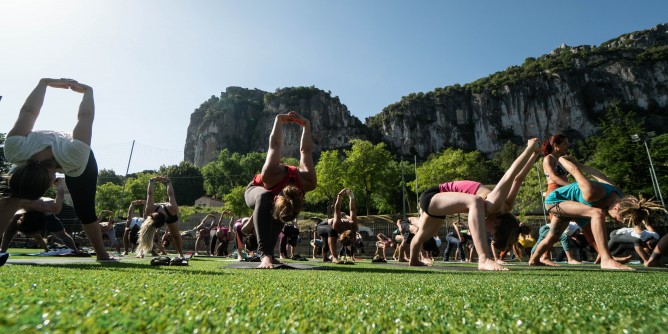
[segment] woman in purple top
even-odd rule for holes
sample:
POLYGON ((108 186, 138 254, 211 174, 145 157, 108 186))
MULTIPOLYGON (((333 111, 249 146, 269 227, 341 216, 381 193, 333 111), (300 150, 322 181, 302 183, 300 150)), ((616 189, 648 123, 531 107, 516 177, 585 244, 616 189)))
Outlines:
POLYGON ((432 263, 419 260, 419 252, 424 242, 436 234, 443 223, 446 214, 468 213, 468 224, 474 244, 479 254, 478 270, 507 270, 496 263, 491 255, 490 248, 487 242, 487 230, 485 222, 485 216, 506 213, 510 211, 522 182, 538 155, 539 149, 537 138, 529 139, 527 146, 520 156, 514 161, 493 190, 486 187, 475 181, 458 181, 445 183, 428 189, 421 195, 420 204, 422 211, 420 218, 420 227, 410 245, 410 258, 409 265, 414 266, 432 265, 432 263))

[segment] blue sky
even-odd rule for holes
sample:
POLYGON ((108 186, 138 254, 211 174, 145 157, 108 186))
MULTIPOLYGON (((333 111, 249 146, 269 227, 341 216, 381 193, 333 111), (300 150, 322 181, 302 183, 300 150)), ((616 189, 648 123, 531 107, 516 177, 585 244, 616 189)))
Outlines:
MULTIPOLYGON (((130 172, 177 163, 182 160, 187 128, 192 111, 212 95, 218 96, 229 85, 272 91, 278 88, 313 85, 340 97, 351 113, 363 121, 408 94, 456 84, 464 84, 549 52, 563 43, 570 45, 597 45, 619 35, 668 22, 668 1, 406 1, 385 0, 381 1, 215 1, 133 0, 61 1, 2 0, 0 7, 0 133, 10 130, 27 95, 42 77, 70 77, 95 87, 96 118, 92 145, 101 168, 113 169, 121 175, 125 172, 132 140, 137 141, 130 172)), ((49 90, 36 129, 72 130, 80 97, 71 91, 49 90)))

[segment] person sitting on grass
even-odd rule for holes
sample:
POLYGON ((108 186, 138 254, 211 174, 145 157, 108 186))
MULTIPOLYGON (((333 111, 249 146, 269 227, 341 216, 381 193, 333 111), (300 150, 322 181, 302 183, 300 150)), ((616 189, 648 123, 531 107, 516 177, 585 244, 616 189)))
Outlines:
POLYGON ((129 251, 133 251, 137 247, 138 241, 138 234, 141 226, 144 220, 142 216, 144 210, 137 210, 139 206, 144 205, 146 200, 133 200, 130 204, 128 209, 123 239, 123 244, 124 250, 123 255, 128 255, 129 251))
POLYGON ((211 256, 210 249, 210 236, 213 225, 215 221, 215 217, 213 214, 209 214, 204 217, 198 226, 193 229, 197 233, 197 237, 195 243, 194 255, 199 256, 200 254, 198 252, 201 247, 202 242, 204 242, 207 256, 211 256), (210 223, 206 223, 208 219, 211 219, 210 223))
MULTIPOLYGON (((420 227, 411 243, 411 255, 409 265, 414 266, 421 266, 432 265, 432 262, 419 260, 419 252, 423 243, 438 232, 447 214, 468 213, 468 225, 472 232, 473 241, 479 255, 478 270, 507 270, 494 261, 487 239, 488 226, 495 224, 485 216, 508 213, 512 207, 522 182, 538 155, 539 146, 536 138, 528 140, 527 146, 520 156, 512 164, 492 191, 478 182, 470 181, 460 181, 444 183, 426 190, 421 196, 420 203, 423 212, 420 216, 420 227)), ((500 220, 498 216, 494 219, 500 220)))
POLYGON ((664 235, 658 242, 654 248, 648 259, 644 263, 644 267, 661 267, 661 257, 668 253, 668 235, 664 235))
POLYGON ((20 232, 27 236, 31 237, 46 251, 50 251, 42 235, 43 230, 50 233, 60 240, 64 245, 72 250, 74 254, 87 255, 86 253, 79 251, 73 238, 65 230, 62 223, 55 215, 62 210, 65 188, 65 182, 61 179, 56 179, 55 183, 56 189, 56 199, 46 197, 36 200, 25 200, 21 202, 22 209, 17 212, 10 222, 2 237, 2 241, 0 244, 0 253, 6 253, 8 248, 16 233, 20 232))
POLYGON ((186 264, 182 249, 182 242, 180 232, 178 226, 178 216, 179 208, 176 202, 175 193, 173 186, 169 178, 164 176, 160 176, 149 179, 147 190, 147 197, 144 212, 144 222, 141 227, 139 234, 139 245, 137 248, 137 257, 143 258, 145 254, 152 252, 154 244, 154 237, 157 229, 166 224, 171 234, 178 257, 176 257, 171 260, 173 264, 186 264), (162 203, 154 203, 154 183, 163 183, 166 187, 168 198, 168 202, 162 203))
POLYGON ((605 223, 606 215, 619 222, 623 222, 629 226, 638 225, 648 221, 654 213, 665 209, 655 202, 632 196, 624 196, 619 188, 614 185, 611 180, 598 170, 580 163, 571 157, 563 156, 559 158, 559 163, 575 178, 576 182, 559 188, 550 193, 545 199, 545 205, 549 212, 555 214, 552 219, 549 233, 543 241, 539 243, 531 257, 529 265, 545 265, 540 262, 540 258, 553 243, 557 240, 572 218, 582 224, 591 223, 600 258, 600 269, 633 270, 633 269, 620 263, 614 259, 608 248, 607 234, 605 230, 605 223), (598 181, 592 181, 585 176, 585 172, 598 181))
POLYGON ((303 208, 304 198, 305 193, 316 188, 317 181, 313 159, 313 145, 311 135, 311 126, 309 120, 294 112, 277 115, 269 139, 269 146, 265 162, 262 169, 261 174, 256 175, 246 189, 244 195, 247 206, 253 210, 252 220, 257 238, 258 247, 257 251, 260 256, 261 261, 258 268, 274 269, 274 264, 280 264, 273 252, 284 224, 296 218, 303 208), (281 163, 282 155, 281 151, 283 142, 283 125, 294 124, 302 127, 302 133, 300 145, 300 167, 288 166, 281 163))
POLYGON ((347 231, 351 231, 344 240, 350 240, 350 246, 355 242, 355 234, 358 230, 358 226, 356 210, 356 204, 354 194, 351 189, 343 188, 338 194, 334 206, 334 213, 333 218, 324 221, 318 225, 317 229, 318 235, 322 241, 323 247, 322 252, 323 262, 329 262, 328 252, 332 254, 331 262, 336 263, 341 263, 337 251, 337 239, 339 235, 347 231), (341 208, 343 195, 349 197, 349 205, 350 215, 347 217, 343 214, 341 208))

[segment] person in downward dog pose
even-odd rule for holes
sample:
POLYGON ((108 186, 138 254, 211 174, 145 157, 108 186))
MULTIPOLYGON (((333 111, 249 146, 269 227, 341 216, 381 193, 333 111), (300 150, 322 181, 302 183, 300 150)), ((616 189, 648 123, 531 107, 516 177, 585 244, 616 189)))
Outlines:
POLYGON ((259 268, 274 268, 274 264, 280 263, 275 257, 273 252, 284 224, 295 219, 303 207, 305 193, 314 189, 317 183, 312 154, 313 148, 310 121, 294 112, 289 113, 277 115, 269 139, 269 146, 266 159, 261 174, 256 175, 246 189, 244 198, 249 208, 253 209, 252 220, 257 238, 258 247, 257 251, 261 259, 259 268), (294 124, 302 126, 302 133, 300 147, 300 167, 287 166, 281 163, 282 156, 281 149, 283 141, 283 125, 294 124))
POLYGON ((573 217, 581 226, 590 223, 599 252, 601 269, 634 270, 618 262, 614 259, 609 250, 605 223, 606 215, 617 221, 625 223, 630 226, 642 224, 649 221, 650 217, 656 212, 665 210, 659 205, 652 201, 632 196, 624 196, 619 188, 614 185, 611 180, 602 173, 594 168, 585 165, 570 157, 563 156, 559 158, 559 162, 577 181, 555 190, 548 195, 545 200, 546 209, 553 214, 550 226, 550 231, 544 240, 538 244, 529 261, 529 265, 544 265, 539 259, 559 237, 573 217), (596 181, 589 180, 583 172, 589 173, 596 181))
POLYGON ((156 230, 166 224, 171 234, 178 257, 172 259, 172 263, 178 265, 187 263, 183 256, 181 235, 178 226, 178 216, 179 208, 176 202, 174 189, 170 179, 164 176, 160 176, 149 179, 147 191, 147 197, 144 212, 144 220, 139 233, 139 244, 136 252, 138 257, 144 257, 144 255, 152 251, 153 247, 156 230), (154 183, 162 183, 166 186, 168 198, 168 202, 162 203, 154 203, 154 183))
MULTIPOLYGON (((537 157, 538 153, 538 140, 534 138, 529 140, 527 146, 506 172, 492 191, 475 181, 459 181, 444 183, 438 186, 427 189, 421 196, 420 205, 423 211, 420 217, 420 227, 410 245, 410 258, 409 265, 414 266, 432 265, 431 261, 419 261, 419 251, 426 240, 436 234, 442 224, 446 214, 468 213, 468 225, 479 257, 478 270, 507 270, 494 261, 487 240, 487 225, 491 227, 497 226, 496 231, 489 231, 493 233, 504 230, 504 226, 496 223, 492 223, 490 219, 486 222, 486 216, 490 215, 507 214, 511 209, 524 177, 537 157)), ((496 221, 504 222, 505 220, 494 217, 496 221)), ((512 223, 520 226, 516 219, 512 223)))
POLYGON ((21 199, 35 200, 40 198, 53 183, 57 171, 65 174, 65 182, 71 195, 74 209, 95 251, 98 261, 114 260, 105 249, 95 207, 98 171, 96 159, 90 147, 95 109, 93 91, 91 87, 71 79, 41 79, 26 100, 20 111, 17 121, 7 135, 4 150, 7 161, 15 165, 10 173, 9 184, 10 197, 0 199, 0 234, 4 232, 12 217, 19 208, 21 199), (71 135, 63 132, 40 130, 36 132, 33 128, 41 110, 48 87, 52 88, 67 89, 83 94, 82 101, 79 107, 76 124, 71 135))

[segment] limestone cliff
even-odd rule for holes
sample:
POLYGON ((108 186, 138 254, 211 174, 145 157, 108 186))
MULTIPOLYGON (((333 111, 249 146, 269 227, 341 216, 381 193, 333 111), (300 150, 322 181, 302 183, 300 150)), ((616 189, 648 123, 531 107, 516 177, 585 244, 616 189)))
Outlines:
MULTIPOLYGON (((184 153, 185 159, 200 167, 213 160, 222 149, 226 148, 233 152, 247 153, 253 151, 266 151, 268 146, 268 136, 271 131, 275 116, 280 113, 295 111, 309 119, 311 123, 314 148, 314 153, 317 157, 320 151, 348 147, 348 141, 353 138, 367 139, 367 129, 358 118, 351 115, 346 106, 340 103, 338 97, 332 97, 330 93, 313 87, 298 87, 281 89, 273 93, 236 87, 229 87, 218 97, 213 96, 199 107, 192 115, 188 129, 184 153)), ((302 129, 295 125, 287 125, 284 132, 283 156, 299 158, 299 147, 302 129)))
POLYGON ((544 138, 555 133, 564 133, 575 139, 588 137, 595 132, 599 117, 608 105, 617 99, 624 108, 632 109, 648 119, 647 127, 665 133, 668 107, 668 25, 660 25, 651 29, 624 35, 596 47, 590 46, 571 47, 564 45, 537 59, 528 58, 522 66, 516 66, 463 86, 456 85, 426 93, 411 94, 384 109, 380 114, 366 119, 371 129, 382 132, 382 138, 391 147, 406 154, 414 154, 423 157, 447 147, 460 147, 470 151, 476 149, 488 154, 498 151, 506 141, 511 140, 518 144, 530 137, 544 138))
MULTIPOLYGON (((468 150, 479 150, 489 155, 499 150, 507 140, 520 144, 530 137, 544 138, 553 133, 563 133, 574 139, 586 138, 596 131, 599 118, 608 105, 618 99, 624 108, 634 110, 647 119, 647 128, 663 133, 668 119, 668 24, 649 29, 624 35, 597 46, 559 47, 550 53, 538 58, 527 58, 522 65, 515 66, 463 86, 457 85, 437 89, 431 92, 410 94, 362 123, 348 111, 347 107, 329 93, 313 87, 284 88, 273 93, 236 87, 230 87, 218 97, 213 96, 191 114, 184 153, 185 160, 201 166, 215 159, 219 151, 226 148, 234 152, 266 151, 275 114, 295 110, 311 120, 315 155, 321 151, 346 147, 349 140, 355 138, 386 142, 390 149, 423 158, 447 147, 458 147, 468 150)), ((300 132, 296 127, 285 130, 284 156, 298 157, 300 132)))

